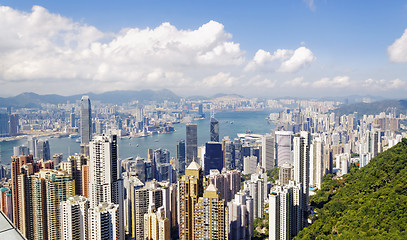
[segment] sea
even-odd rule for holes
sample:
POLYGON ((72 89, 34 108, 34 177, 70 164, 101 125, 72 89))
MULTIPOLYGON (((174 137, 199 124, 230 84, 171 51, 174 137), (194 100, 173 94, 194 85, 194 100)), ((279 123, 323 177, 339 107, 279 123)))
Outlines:
MULTIPOLYGON (((148 149, 156 149, 160 148, 169 150, 171 158, 176 156, 176 145, 178 141, 186 138, 185 133, 185 123, 174 124, 175 132, 158 134, 145 137, 122 138, 118 140, 119 156, 122 159, 139 156, 143 158, 147 158, 148 149)), ((236 138, 238 133, 244 133, 248 131, 258 134, 264 134, 268 133, 276 127, 273 123, 269 123, 266 119, 272 111, 245 111, 223 112, 216 113, 215 118, 219 121, 220 139, 227 136, 231 139, 236 138)), ((75 138, 64 137, 62 138, 54 138, 46 137, 49 141, 51 155, 58 153, 62 153, 64 159, 80 151, 80 145, 75 138)), ((8 165, 13 154, 13 146, 28 145, 27 139, 21 139, 12 141, 0 142, 0 160, 1 164, 8 165)), ((197 128, 198 146, 203 145, 210 140, 210 118, 208 115, 206 118, 195 121, 197 128)))

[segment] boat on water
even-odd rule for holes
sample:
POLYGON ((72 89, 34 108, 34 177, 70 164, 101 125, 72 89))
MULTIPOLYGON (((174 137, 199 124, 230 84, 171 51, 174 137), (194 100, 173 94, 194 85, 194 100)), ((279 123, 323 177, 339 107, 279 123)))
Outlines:
POLYGON ((71 134, 70 133, 69 138, 78 138, 81 136, 78 134, 71 134))

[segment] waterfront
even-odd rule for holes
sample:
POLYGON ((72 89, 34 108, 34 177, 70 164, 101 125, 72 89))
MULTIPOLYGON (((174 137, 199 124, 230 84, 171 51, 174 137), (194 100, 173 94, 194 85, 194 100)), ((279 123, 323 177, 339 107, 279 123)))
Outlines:
MULTIPOLYGON (((178 140, 185 139, 185 123, 174 124, 175 132, 171 133, 161 134, 137 138, 123 138, 118 141, 119 149, 119 155, 121 159, 139 156, 146 158, 148 149, 151 148, 155 149, 158 148, 168 149, 173 157, 176 155, 176 145, 178 140)), ((235 112, 221 112, 216 114, 216 118, 220 124, 220 139, 227 135, 232 139, 237 137, 237 133, 244 133, 249 130, 253 133, 264 134, 270 132, 275 126, 269 124, 265 118, 269 115, 270 111, 239 111, 235 112)), ((64 160, 70 155, 79 152, 79 144, 73 139, 67 137, 61 138, 53 138, 47 137, 49 140, 51 155, 62 152, 64 160)), ((2 164, 10 163, 11 157, 13 154, 13 146, 27 145, 27 139, 18 139, 20 140, 9 141, 0 143, 0 159, 2 164)), ((209 123, 210 119, 207 115, 207 118, 196 121, 198 129, 198 147, 206 143, 209 139, 209 123)))

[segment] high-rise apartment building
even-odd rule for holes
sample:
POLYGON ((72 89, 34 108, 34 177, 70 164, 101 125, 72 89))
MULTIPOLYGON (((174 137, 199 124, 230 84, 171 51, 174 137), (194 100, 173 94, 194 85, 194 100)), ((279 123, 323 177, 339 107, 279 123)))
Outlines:
POLYGON ((293 141, 294 163, 294 181, 299 184, 302 184, 303 188, 303 195, 302 202, 303 200, 302 206, 304 219, 307 219, 308 206, 309 198, 309 184, 310 152, 310 135, 307 131, 302 131, 295 136, 293 141))
POLYGON ((197 125, 195 124, 187 124, 186 127, 186 166, 189 166, 191 162, 196 161, 198 160, 197 155, 198 151, 197 144, 197 125))
POLYGON ((213 184, 209 184, 209 185, 204 192, 202 197, 200 197, 194 207, 194 212, 193 216, 194 220, 193 224, 194 228, 194 239, 201 240, 223 239, 227 240, 229 231, 228 209, 224 200, 220 198, 216 188, 213 184))
POLYGON ((65 201, 60 203, 61 228, 60 226, 61 234, 61 239, 65 240, 88 239, 88 218, 89 202, 86 197, 80 196, 76 196, 70 197, 65 201))
POLYGON ((60 168, 68 173, 75 182, 75 195, 79 195, 84 196, 82 189, 82 170, 83 166, 87 164, 88 160, 88 157, 84 155, 80 155, 76 154, 68 157, 69 158, 65 161, 61 162, 60 167, 60 168))
POLYGON ((38 239, 62 239, 60 228, 61 226, 60 203, 67 200, 70 197, 74 195, 74 182, 66 172, 47 169, 43 169, 36 173, 32 177, 33 194, 32 195, 33 199, 34 223, 34 236, 38 239))
POLYGON ((310 186, 318 188, 322 187, 321 186, 322 181, 324 173, 323 164, 323 156, 324 158, 323 149, 323 144, 321 138, 317 137, 313 138, 313 142, 310 147, 310 182, 310 186))
POLYGON ((253 198, 245 191, 241 191, 236 193, 233 200, 227 203, 229 215, 229 239, 233 239, 250 240, 253 234, 254 230, 253 204, 253 198))
POLYGON ((12 192, 13 216, 12 220, 15 226, 19 229, 21 229, 20 222, 19 224, 20 215, 19 217, 20 209, 19 200, 18 196, 19 190, 19 180, 18 176, 20 175, 22 166, 29 163, 33 163, 33 155, 23 155, 21 156, 12 156, 11 165, 11 176, 12 192))
POLYGON ((88 96, 83 96, 81 100, 80 117, 80 125, 81 145, 81 154, 89 155, 88 152, 88 145, 92 138, 92 123, 91 106, 91 102, 88 96))
POLYGON ((120 217, 120 208, 118 204, 103 202, 97 206, 89 209, 88 221, 89 227, 89 239, 99 239, 120 240, 124 240, 124 233, 122 230, 120 217))
POLYGON ((178 183, 179 208, 179 236, 180 240, 190 240, 194 239, 194 209, 199 197, 203 196, 204 177, 201 166, 194 161, 188 166, 188 167, 185 171, 185 175, 181 176, 181 177, 178 183))
POLYGON ((9 126, 9 135, 12 136, 16 136, 18 135, 19 123, 19 118, 18 114, 12 114, 10 115, 9 126))
POLYGON ((216 119, 212 117, 210 121, 210 141, 213 142, 219 142, 219 123, 216 119))
POLYGON ((147 214, 144 215, 144 240, 165 240, 170 239, 170 223, 168 219, 165 217, 164 207, 160 207, 156 211, 154 207, 150 206, 147 214))

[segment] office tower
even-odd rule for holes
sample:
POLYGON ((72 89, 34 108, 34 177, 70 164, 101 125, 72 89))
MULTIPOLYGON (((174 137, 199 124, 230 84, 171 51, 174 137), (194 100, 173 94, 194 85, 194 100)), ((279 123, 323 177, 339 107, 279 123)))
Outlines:
POLYGON ((218 169, 216 170, 222 171, 223 165, 223 157, 222 144, 218 142, 209 142, 207 143, 206 144, 206 148, 204 160, 204 175, 208 175, 210 170, 213 169, 218 169))
POLYGON ((275 153, 277 166, 281 166, 285 163, 292 163, 290 156, 291 155, 292 139, 292 134, 294 134, 290 131, 277 131, 275 132, 276 144, 276 155, 275 153))
POLYGON ((80 196, 69 197, 66 201, 61 202, 60 206, 61 226, 60 228, 61 232, 61 239, 66 240, 84 239, 88 239, 88 218, 89 202, 86 197, 80 196))
POLYGON ((243 167, 244 163, 243 161, 242 146, 242 142, 241 144, 240 138, 235 138, 234 141, 233 146, 234 144, 234 155, 235 169, 238 169, 239 171, 243 171, 243 167))
POLYGON ((323 144, 321 138, 317 137, 315 137, 311 145, 310 158, 310 186, 314 187, 319 188, 321 187, 322 179, 324 174, 323 169, 323 144))
POLYGON ((152 206, 150 206, 147 214, 144 215, 144 238, 142 239, 149 240, 165 240, 170 239, 170 222, 165 216, 164 208, 162 207, 158 208, 157 210, 152 206))
POLYGON ((185 140, 179 140, 177 144, 177 162, 176 166, 178 170, 180 175, 183 175, 185 172, 185 140))
POLYGON ((21 172, 21 167, 29 163, 33 163, 33 155, 26 155, 22 156, 14 156, 12 157, 11 166, 11 177, 12 191, 12 195, 13 201, 12 199, 13 207, 13 216, 12 220, 15 226, 19 229, 21 228, 19 221, 20 217, 19 216, 20 211, 18 194, 19 192, 19 184, 18 177, 21 172))
POLYGON ((120 240, 124 240, 124 233, 120 225, 121 224, 120 215, 120 208, 118 204, 103 202, 97 206, 89 209, 88 222, 89 220, 89 239, 99 239, 120 240))
POLYGON ((255 156, 247 156, 249 157, 244 157, 244 163, 243 174, 252 174, 256 172, 257 164, 257 157, 255 156))
POLYGON ((289 163, 285 163, 281 165, 279 169, 279 181, 281 186, 284 186, 289 184, 290 183, 288 182, 293 180, 293 166, 289 163))
POLYGON ((95 133, 99 135, 103 134, 104 127, 103 123, 99 120, 95 123, 95 133))
POLYGON ((35 144, 35 152, 34 156, 36 160, 41 160, 41 159, 45 160, 49 160, 51 159, 50 152, 49 141, 47 140, 37 140, 35 144))
POLYGON ((236 193, 232 201, 227 203, 229 215, 229 239, 233 239, 250 240, 254 230, 253 205, 253 199, 248 193, 244 191, 239 191, 241 192, 236 193))
POLYGON ((5 137, 9 136, 9 115, 6 113, 0 113, 0 137, 5 137))
POLYGON ((227 170, 231 170, 235 169, 235 150, 233 142, 228 138, 226 136, 222 141, 224 156, 224 165, 226 169, 227 170))
POLYGON ((89 180, 90 194, 89 199, 91 207, 96 207, 102 202, 118 203, 120 198, 119 199, 120 192, 118 174, 118 167, 117 138, 116 134, 111 136, 95 136, 93 140, 89 144, 90 154, 89 163, 89 180))
POLYGON ((223 239, 227 240, 229 231, 228 229, 229 225, 228 216, 228 209, 224 200, 220 198, 216 188, 213 184, 209 184, 202 196, 198 200, 194 207, 194 212, 193 216, 194 220, 193 224, 194 228, 194 239, 223 239))
POLYGON ((68 174, 62 171, 43 169, 36 173, 31 177, 33 192, 32 196, 33 200, 34 221, 34 236, 39 239, 61 239, 61 232, 60 228, 61 224, 60 207, 60 203, 67 200, 70 197, 74 195, 74 182, 68 174))
POLYGON ((310 135, 307 131, 302 131, 294 137, 293 145, 294 159, 294 181, 299 184, 302 184, 303 188, 303 196, 302 200, 303 202, 301 207, 304 213, 303 212, 304 219, 307 219, 308 206, 309 198, 309 176, 310 154, 310 135))
POLYGON ((89 155, 88 152, 88 145, 90 141, 92 138, 92 121, 91 108, 91 104, 90 100, 88 96, 83 96, 81 100, 80 117, 80 125, 81 145, 81 154, 89 155))
POLYGON ((283 187, 278 185, 273 188, 269 197, 269 239, 291 239, 297 235, 302 228, 302 211, 301 206, 302 198, 302 185, 294 182, 290 180, 290 183, 283 187))
POLYGON ((29 150, 27 146, 21 145, 22 146, 17 146, 13 147, 13 156, 27 155, 29 154, 29 150))
POLYGON ((210 141, 213 142, 219 142, 219 123, 215 118, 211 117, 210 124, 210 141))
POLYGON ((74 128, 75 127, 76 127, 75 113, 71 112, 73 113, 70 113, 70 127, 74 128))
POLYGON ((262 158, 261 166, 266 170, 270 170, 274 168, 275 166, 274 152, 275 148, 275 143, 274 138, 271 134, 267 134, 263 136, 262 141, 262 158))
POLYGON ((32 137, 28 139, 28 144, 29 154, 33 155, 34 157, 35 153, 37 139, 36 137, 32 137))
POLYGON ((194 230, 193 226, 195 204, 197 203, 199 197, 203 197, 203 192, 204 178, 202 170, 200 166, 194 160, 187 168, 185 171, 185 175, 181 176, 181 177, 178 183, 179 208, 179 236, 180 240, 190 240, 194 239, 194 230))
POLYGON ((204 105, 200 104, 198 106, 198 114, 199 116, 203 116, 203 106, 204 105))
POLYGON ((61 169, 67 172, 75 182, 75 194, 78 195, 82 195, 83 197, 82 186, 82 167, 87 164, 88 160, 88 157, 84 155, 80 155, 76 154, 68 157, 69 158, 65 161, 61 162, 61 169))
POLYGON ((19 118, 18 114, 12 114, 10 115, 9 126, 9 135, 12 136, 17 136, 18 134, 19 122, 19 118))
POLYGON ((187 124, 186 127, 186 166, 189 166, 191 162, 199 160, 197 158, 197 151, 198 153, 197 144, 197 125, 195 124, 187 124))

